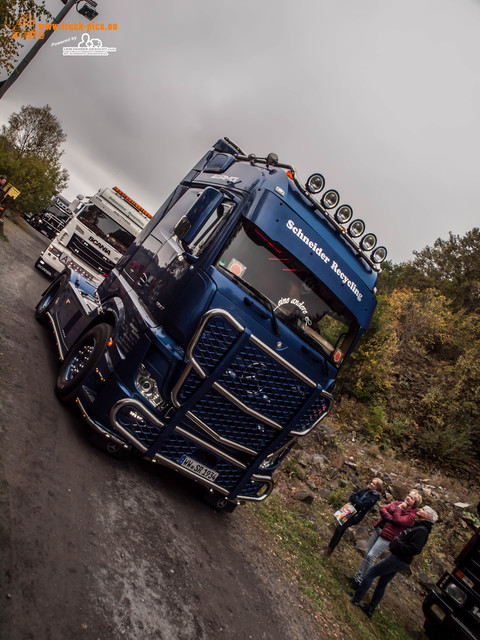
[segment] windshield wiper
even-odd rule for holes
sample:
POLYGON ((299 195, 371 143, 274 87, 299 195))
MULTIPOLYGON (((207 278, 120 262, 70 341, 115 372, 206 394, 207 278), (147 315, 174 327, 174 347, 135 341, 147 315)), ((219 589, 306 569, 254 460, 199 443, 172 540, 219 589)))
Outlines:
POLYGON ((275 335, 279 336, 279 331, 277 319, 274 310, 273 304, 269 298, 249 283, 241 278, 230 272, 229 271, 229 275, 242 287, 248 290, 254 296, 260 301, 264 303, 267 307, 271 314, 272 325, 273 329, 275 335))

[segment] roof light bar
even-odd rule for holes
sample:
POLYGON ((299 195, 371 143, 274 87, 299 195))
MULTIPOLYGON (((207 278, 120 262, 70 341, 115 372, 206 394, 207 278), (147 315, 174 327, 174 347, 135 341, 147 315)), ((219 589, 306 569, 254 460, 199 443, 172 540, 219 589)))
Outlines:
POLYGON ((331 189, 326 192, 323 196, 321 202, 325 208, 329 209, 333 209, 338 205, 340 198, 339 193, 335 190, 331 189))
POLYGON ((336 221, 340 224, 345 224, 350 221, 353 215, 353 209, 348 205, 341 205, 337 210, 334 215, 336 221))
POLYGON ((364 236, 360 242, 360 246, 362 250, 366 251, 370 251, 374 249, 377 243, 377 239, 376 235, 372 233, 369 233, 364 236))
POLYGON ((378 264, 382 262, 386 259, 387 255, 387 250, 384 246, 380 246, 375 249, 371 254, 371 258, 374 263, 378 264))
POLYGON ((323 176, 319 173, 313 173, 308 179, 306 183, 306 188, 311 194, 315 194, 320 193, 323 189, 325 185, 325 181, 323 176))
POLYGON ((360 236, 364 233, 365 229, 365 224, 362 219, 357 219, 350 223, 347 233, 353 238, 356 238, 360 236))

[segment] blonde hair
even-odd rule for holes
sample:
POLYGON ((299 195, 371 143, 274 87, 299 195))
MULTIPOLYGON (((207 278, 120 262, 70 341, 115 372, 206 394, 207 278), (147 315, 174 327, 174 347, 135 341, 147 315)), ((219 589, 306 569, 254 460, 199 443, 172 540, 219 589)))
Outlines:
POLYGON ((409 495, 413 497, 415 500, 415 507, 417 508, 421 506, 422 502, 422 497, 420 493, 416 490, 413 490, 409 492, 409 495))
POLYGON ((376 484, 375 485, 376 489, 379 493, 383 491, 383 480, 380 478, 377 477, 372 480, 372 483, 376 484))

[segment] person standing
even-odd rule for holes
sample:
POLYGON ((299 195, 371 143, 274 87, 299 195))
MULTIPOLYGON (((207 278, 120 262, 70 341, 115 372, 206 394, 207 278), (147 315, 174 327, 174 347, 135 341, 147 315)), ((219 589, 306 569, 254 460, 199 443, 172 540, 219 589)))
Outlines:
POLYGON ((406 497, 404 501, 395 501, 387 505, 380 507, 380 518, 374 525, 374 530, 371 536, 363 559, 356 573, 351 582, 354 588, 358 587, 367 572, 375 562, 378 557, 388 550, 390 542, 403 530, 413 525, 418 508, 422 502, 422 498, 418 491, 412 490, 406 497))
POLYGON ((368 512, 380 499, 383 488, 383 481, 379 478, 374 478, 367 487, 351 494, 349 501, 356 508, 356 513, 352 514, 343 524, 338 524, 328 545, 322 552, 327 555, 331 555, 347 529, 352 526, 358 525, 368 512))
POLYGON ((421 553, 429 537, 433 524, 438 520, 438 515, 431 507, 425 506, 418 511, 417 518, 412 527, 406 528, 389 543, 390 555, 370 568, 351 599, 353 604, 360 607, 371 618, 382 597, 388 584, 398 572, 408 568, 412 561, 414 556, 421 553), (361 604, 362 599, 371 587, 373 580, 379 578, 371 600, 369 604, 361 604))

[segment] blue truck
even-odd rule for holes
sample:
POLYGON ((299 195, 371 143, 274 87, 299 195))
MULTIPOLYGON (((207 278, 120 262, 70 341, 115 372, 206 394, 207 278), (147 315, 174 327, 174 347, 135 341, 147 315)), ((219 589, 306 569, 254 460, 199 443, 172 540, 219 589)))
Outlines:
POLYGON ((37 320, 51 322, 62 362, 56 384, 56 394, 61 401, 75 401, 91 428, 105 439, 109 450, 139 452, 146 460, 167 466, 201 484, 208 501, 219 510, 232 511, 239 503, 264 500, 273 491, 273 472, 298 439, 310 433, 330 413, 337 373, 368 327, 376 305, 375 282, 387 253, 360 219, 352 220, 353 212, 334 189, 326 189, 322 174, 312 174, 304 187, 298 179, 294 167, 280 162, 275 153, 264 157, 246 154, 227 137, 216 142, 178 185, 97 289, 79 274, 65 269, 47 289, 35 309, 37 320))

